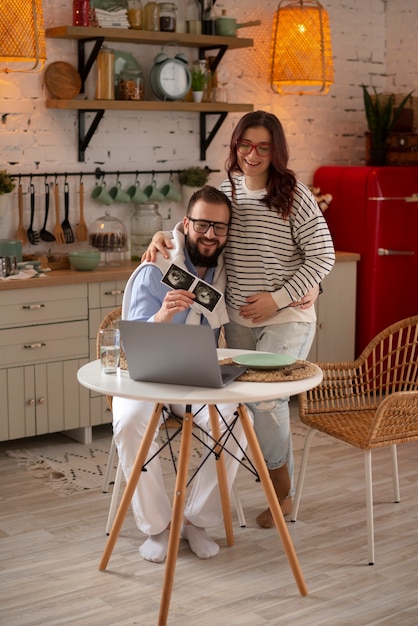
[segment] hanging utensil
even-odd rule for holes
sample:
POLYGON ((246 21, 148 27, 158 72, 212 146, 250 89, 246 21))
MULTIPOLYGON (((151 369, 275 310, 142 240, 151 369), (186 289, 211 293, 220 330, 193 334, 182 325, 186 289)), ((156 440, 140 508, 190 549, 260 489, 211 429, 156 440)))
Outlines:
POLYGON ((69 214, 69 186, 67 182, 65 182, 64 187, 64 193, 65 215, 64 219, 61 224, 63 230, 65 239, 65 243, 74 243, 74 235, 68 218, 69 214))
POLYGON ((18 201, 19 221, 18 226, 16 232, 16 239, 21 241, 23 246, 28 243, 27 233, 23 223, 23 189, 21 184, 19 184, 18 189, 18 201))
POLYGON ((65 239, 64 232, 61 226, 60 221, 60 212, 59 191, 59 187, 58 183, 55 183, 54 193, 55 199, 55 206, 56 220, 54 228, 54 233, 57 243, 65 243, 65 239))
POLYGON ((49 232, 46 228, 49 213, 50 193, 49 185, 46 181, 45 186, 45 214, 43 226, 40 232, 40 236, 43 241, 50 242, 55 241, 55 238, 53 234, 49 232))
POLYGON ((35 212, 35 188, 32 182, 29 187, 30 191, 30 197, 31 209, 30 224, 27 230, 27 235, 30 243, 34 245, 38 245, 40 240, 40 236, 38 232, 33 229, 34 216, 35 212))
POLYGON ((79 192, 80 214, 79 218, 79 222, 76 228, 76 237, 78 241, 87 241, 88 237, 88 229, 84 219, 84 184, 80 181, 79 192))

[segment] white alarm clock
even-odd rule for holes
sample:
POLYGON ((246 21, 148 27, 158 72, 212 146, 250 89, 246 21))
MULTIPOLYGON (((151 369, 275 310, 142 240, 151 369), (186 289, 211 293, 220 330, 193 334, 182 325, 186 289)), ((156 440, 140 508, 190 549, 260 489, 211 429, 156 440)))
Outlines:
POLYGON ((150 85, 156 97, 162 100, 180 100, 189 92, 191 84, 191 76, 189 68, 187 66, 187 57, 181 53, 176 54, 174 58, 170 58, 164 53, 159 53, 154 59, 154 65, 151 70, 150 75, 150 85))

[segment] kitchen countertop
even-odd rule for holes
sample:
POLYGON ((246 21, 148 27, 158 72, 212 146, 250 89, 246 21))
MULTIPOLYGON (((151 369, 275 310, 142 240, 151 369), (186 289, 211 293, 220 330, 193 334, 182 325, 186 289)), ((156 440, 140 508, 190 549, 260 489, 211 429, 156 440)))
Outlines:
MULTIPOLYGON (((46 274, 44 278, 34 277, 26 279, 16 280, 0 280, 0 291, 15 289, 35 288, 42 287, 81 284, 111 281, 122 280, 127 280, 133 271, 137 266, 137 262, 123 261, 120 265, 104 266, 100 266, 91 271, 78 271, 70 269, 60 270, 54 270, 46 274)), ((360 260, 360 254, 348 252, 336 252, 336 262, 355 262, 360 260)))

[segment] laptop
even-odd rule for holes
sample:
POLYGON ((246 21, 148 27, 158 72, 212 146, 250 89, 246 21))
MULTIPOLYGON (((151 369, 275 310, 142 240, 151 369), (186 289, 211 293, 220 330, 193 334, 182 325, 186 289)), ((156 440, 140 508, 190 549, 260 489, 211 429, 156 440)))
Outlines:
POLYGON ((119 324, 121 339, 125 353, 129 374, 132 379, 139 381, 202 387, 221 388, 232 382, 246 370, 246 366, 226 365, 219 365, 218 360, 214 332, 209 326, 120 320, 119 324))

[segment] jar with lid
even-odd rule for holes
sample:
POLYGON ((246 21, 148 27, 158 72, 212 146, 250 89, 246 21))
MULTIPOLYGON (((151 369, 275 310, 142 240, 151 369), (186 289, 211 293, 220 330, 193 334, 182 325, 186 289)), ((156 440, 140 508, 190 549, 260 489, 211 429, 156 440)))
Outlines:
POLYGON ((144 15, 143 26, 144 30, 151 31, 159 31, 160 25, 160 15, 159 4, 156 2, 147 2, 144 8, 144 15))
POLYGON ((141 30, 143 27, 143 9, 141 0, 128 0, 128 4, 127 15, 129 23, 131 29, 141 30))
POLYGON ((117 100, 131 100, 140 101, 144 100, 144 83, 142 70, 128 63, 121 72, 119 77, 117 89, 117 100))
POLYGON ((187 0, 186 11, 186 25, 187 33, 198 35, 202 34, 202 25, 201 10, 199 0, 187 0))
POLYGON ((167 32, 176 32, 176 15, 177 7, 175 3, 168 2, 164 2, 159 4, 160 12, 160 31, 167 32))
POLYGON ((147 204, 137 205, 131 218, 131 257, 132 261, 141 261, 142 256, 150 244, 152 237, 157 231, 162 230, 162 218, 158 211, 158 203, 149 203, 147 204))
POLYGON ((111 48, 102 47, 97 57, 97 71, 96 94, 96 99, 113 100, 115 96, 115 80, 114 67, 115 57, 114 52, 111 48))

